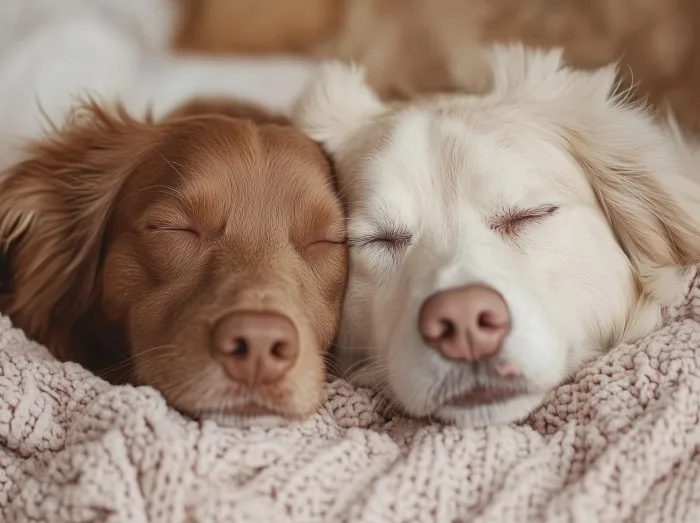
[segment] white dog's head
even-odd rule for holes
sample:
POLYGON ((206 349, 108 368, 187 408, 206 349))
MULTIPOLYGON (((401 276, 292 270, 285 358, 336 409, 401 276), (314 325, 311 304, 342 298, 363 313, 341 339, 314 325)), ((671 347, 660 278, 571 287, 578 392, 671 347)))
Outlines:
POLYGON ((366 366, 355 374, 361 384, 378 387, 409 413, 469 425, 512 421, 523 417, 542 401, 544 394, 585 363, 616 344, 641 337, 659 325, 662 308, 678 293, 683 270, 700 261, 700 231, 696 222, 657 177, 676 177, 685 168, 681 155, 666 131, 643 109, 613 95, 616 71, 611 67, 588 73, 565 68, 559 51, 543 52, 513 46, 492 51, 493 90, 484 96, 447 96, 400 106, 384 105, 364 82, 362 71, 334 63, 324 65, 296 108, 296 123, 324 145, 335 161, 340 190, 348 206, 351 249, 351 273, 339 343, 344 366, 364 360, 366 366))

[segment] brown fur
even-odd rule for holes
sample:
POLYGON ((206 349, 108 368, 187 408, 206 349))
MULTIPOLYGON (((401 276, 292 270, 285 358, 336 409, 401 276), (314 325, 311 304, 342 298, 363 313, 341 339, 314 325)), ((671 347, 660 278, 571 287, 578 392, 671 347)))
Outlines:
POLYGON ((275 312, 288 316, 300 332, 300 359, 281 384, 263 386, 255 392, 263 405, 289 417, 305 416, 316 409, 322 394, 324 352, 335 334, 347 270, 344 217, 333 188, 330 163, 317 145, 277 117, 258 108, 219 100, 194 100, 160 122, 133 119, 121 106, 112 112, 95 103, 83 104, 61 130, 29 147, 27 159, 9 170, 0 188, 0 236, 10 263, 11 293, 0 300, 3 312, 60 358, 76 361, 119 382, 123 376, 131 382, 156 386, 174 406, 190 413, 227 410, 251 392, 227 379, 209 353, 210 328, 221 315, 238 310, 275 312))
POLYGON ((306 55, 357 61, 367 65, 369 82, 386 98, 404 98, 427 92, 461 89, 480 90, 488 84, 487 72, 479 55, 485 44, 517 40, 536 46, 563 46, 568 61, 575 67, 598 67, 620 59, 626 82, 638 82, 640 93, 658 107, 672 107, 685 128, 700 131, 700 5, 694 0, 509 0, 297 0, 284 17, 276 15, 280 3, 276 0, 188 0, 209 13, 207 17, 192 17, 185 20, 179 47, 193 50, 252 51, 275 53, 302 52, 306 55), (254 37, 248 36, 254 27, 263 27, 254 37), (303 20, 314 19, 314 25, 304 25, 303 20), (289 45, 290 33, 294 35, 295 45, 289 45))

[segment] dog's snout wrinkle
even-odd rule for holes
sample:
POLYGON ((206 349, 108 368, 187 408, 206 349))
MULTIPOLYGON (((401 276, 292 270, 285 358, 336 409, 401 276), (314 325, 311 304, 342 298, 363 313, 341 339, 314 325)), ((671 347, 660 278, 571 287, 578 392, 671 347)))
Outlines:
POLYGON ((419 329, 424 341, 448 359, 475 362, 490 358, 498 353, 505 338, 510 330, 511 319, 508 307, 501 295, 492 288, 481 285, 470 285, 441 292, 430 297, 424 302, 419 315, 419 329))
POLYGON ((253 312, 240 312, 226 315, 216 323, 212 332, 212 347, 215 358, 219 361, 227 375, 234 381, 246 384, 251 388, 261 385, 268 385, 280 382, 297 361, 299 350, 299 340, 297 330, 289 319, 277 314, 253 312))

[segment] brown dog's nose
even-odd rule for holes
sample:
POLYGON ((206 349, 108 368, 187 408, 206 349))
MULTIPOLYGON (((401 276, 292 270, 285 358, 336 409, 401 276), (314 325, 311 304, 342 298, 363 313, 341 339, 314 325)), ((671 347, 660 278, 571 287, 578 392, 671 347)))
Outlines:
POLYGON ((486 359, 498 353, 504 340, 510 329, 511 319, 507 304, 498 292, 488 287, 480 285, 473 285, 444 291, 434 295, 425 301, 419 314, 419 330, 426 343, 434 348, 446 358, 474 362, 486 359))
POLYGON ((228 315, 219 320, 214 327, 212 334, 213 347, 215 356, 221 363, 226 373, 234 380, 252 387, 258 384, 273 384, 279 382, 293 366, 298 356, 299 346, 297 330, 289 319, 278 314, 266 313, 241 312, 228 315))

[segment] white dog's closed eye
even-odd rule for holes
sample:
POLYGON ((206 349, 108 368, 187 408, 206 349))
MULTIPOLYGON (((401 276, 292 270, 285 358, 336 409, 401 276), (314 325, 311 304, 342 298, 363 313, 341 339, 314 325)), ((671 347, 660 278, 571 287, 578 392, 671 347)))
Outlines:
POLYGON ((357 263, 361 259, 364 266, 379 279, 382 274, 387 274, 402 258, 411 244, 412 236, 408 230, 402 227, 385 225, 371 232, 351 236, 348 240, 351 256, 357 263))
POLYGON ((482 96, 451 95, 402 107, 385 107, 365 84, 360 70, 335 64, 324 67, 297 106, 297 123, 323 144, 334 160, 349 212, 351 239, 351 270, 339 339, 343 362, 369 361, 366 371, 354 374, 360 382, 382 388, 404 411, 467 425, 512 421, 527 415, 549 390, 590 360, 621 341, 633 341, 658 327, 662 309, 681 287, 683 270, 700 262, 700 188, 682 177, 693 164, 684 157, 684 148, 643 109, 611 95, 617 78, 613 67, 587 73, 566 68, 560 51, 543 52, 516 46, 494 48, 492 55, 493 91, 482 96))
POLYGON ((523 231, 526 227, 534 224, 553 215, 558 210, 558 206, 554 205, 542 205, 537 207, 526 209, 521 209, 516 207, 506 209, 499 213, 495 218, 490 221, 490 226, 492 230, 508 236, 516 236, 523 231))
POLYGON ((390 250, 397 250, 410 245, 412 237, 410 232, 403 228, 397 227, 391 228, 382 228, 376 232, 349 239, 349 247, 356 247, 374 246, 390 250))

